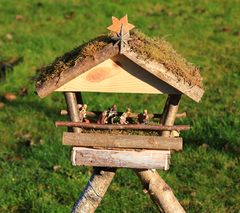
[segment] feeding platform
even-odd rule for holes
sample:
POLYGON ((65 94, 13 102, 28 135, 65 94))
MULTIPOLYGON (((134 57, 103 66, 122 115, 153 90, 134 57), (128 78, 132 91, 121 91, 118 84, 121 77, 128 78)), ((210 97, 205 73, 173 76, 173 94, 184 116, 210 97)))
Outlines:
MULTIPOLYGON (((128 23, 126 15, 122 19, 112 18, 113 24, 108 27, 112 34, 98 37, 57 58, 52 64, 43 68, 36 82, 37 93, 42 99, 53 92, 64 92, 67 108, 61 111, 61 115, 68 115, 71 121, 56 121, 55 125, 68 127, 68 132, 63 132, 62 144, 73 146, 71 159, 74 166, 92 166, 96 167, 93 174, 91 184, 86 186, 83 197, 95 196, 96 206, 100 202, 99 195, 103 196, 115 173, 115 168, 133 168, 143 183, 149 186, 148 191, 152 193, 155 200, 160 200, 156 205, 163 206, 164 201, 156 188, 150 186, 151 180, 160 187, 167 186, 156 171, 148 169, 159 169, 168 170, 170 166, 170 156, 173 151, 181 151, 183 147, 183 140, 179 135, 181 131, 189 130, 189 125, 175 125, 175 118, 187 116, 185 113, 178 113, 179 102, 183 94, 195 101, 199 102, 203 96, 202 79, 198 68, 189 63, 176 52, 169 43, 162 39, 156 39, 150 38, 136 30, 131 30, 135 27, 128 23), (114 103, 107 110, 89 111, 88 107, 82 100, 81 92, 133 93, 167 95, 167 99, 163 110, 150 115, 145 106, 144 112, 132 112, 130 108, 123 112, 118 112, 117 107, 114 103), (91 190, 94 184, 94 191, 91 190)), ((88 200, 81 200, 77 208, 95 208, 87 206, 88 200)), ((175 199, 170 189, 163 191, 163 195, 168 195, 175 199)))

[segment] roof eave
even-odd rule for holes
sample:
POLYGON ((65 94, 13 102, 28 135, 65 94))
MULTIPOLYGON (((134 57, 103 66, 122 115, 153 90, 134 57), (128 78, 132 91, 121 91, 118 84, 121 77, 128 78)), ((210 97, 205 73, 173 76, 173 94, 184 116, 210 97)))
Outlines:
POLYGON ((142 60, 135 52, 128 50, 130 51, 125 51, 123 54, 128 58, 152 74, 160 79, 187 96, 193 100, 197 102, 199 102, 204 94, 204 90, 200 87, 196 85, 190 85, 186 82, 183 79, 179 81, 178 77, 171 72, 166 69, 163 64, 161 64, 155 61, 150 61, 142 60))
POLYGON ((110 43, 101 50, 95 53, 94 56, 88 57, 87 57, 80 62, 76 63, 76 65, 63 71, 60 76, 56 76, 44 82, 38 86, 36 86, 36 91, 40 98, 44 98, 63 85, 67 82, 73 79, 79 75, 85 72, 104 61, 118 54, 119 52, 119 47, 110 43))

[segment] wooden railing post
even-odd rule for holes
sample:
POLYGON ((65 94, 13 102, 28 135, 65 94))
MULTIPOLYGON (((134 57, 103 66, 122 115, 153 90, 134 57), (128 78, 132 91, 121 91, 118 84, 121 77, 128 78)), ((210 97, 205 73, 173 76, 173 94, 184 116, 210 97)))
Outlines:
MULTIPOLYGON (((72 213, 93 213, 100 203, 110 184, 115 174, 116 170, 115 168, 101 168, 95 167, 92 175, 88 182, 88 183, 83 192, 75 203, 72 210, 72 213)), ((77 105, 79 102, 83 102, 82 99, 81 94, 78 94, 78 101, 74 92, 66 92, 64 93, 67 106, 67 107, 69 114, 70 120, 75 122, 79 122, 79 116, 78 112, 79 110, 77 105)), ((74 132, 79 133, 81 132, 81 128, 77 127, 74 127, 73 130, 74 132)))
MULTIPOLYGON (((64 93, 66 104, 67 104, 67 108, 69 113, 70 120, 75 122, 79 122, 80 121, 79 116, 79 111, 78 109, 76 96, 74 92, 66 92, 64 93)), ((79 133, 81 132, 81 128, 77 127, 73 127, 73 131, 79 133)))
MULTIPOLYGON (((175 121, 178 110, 179 104, 181 97, 181 95, 169 95, 165 104, 164 109, 162 114, 161 123, 161 124, 169 126, 173 126, 175 121)), ((161 135, 166 137, 170 136, 171 132, 172 131, 162 131, 161 135)))
MULTIPOLYGON (((180 204, 176 197, 174 195, 171 189, 160 176, 156 170, 135 170, 144 187, 148 192, 151 198, 154 202, 160 211, 162 211, 166 213, 183 213, 185 212, 183 208, 180 204)), ((180 98, 181 100, 181 95, 169 95, 164 108, 163 115, 161 120, 161 124, 170 126, 174 125, 175 120, 178 109, 180 98)), ((172 131, 163 131, 162 130, 161 135, 166 137, 170 136, 171 132, 172 131)))

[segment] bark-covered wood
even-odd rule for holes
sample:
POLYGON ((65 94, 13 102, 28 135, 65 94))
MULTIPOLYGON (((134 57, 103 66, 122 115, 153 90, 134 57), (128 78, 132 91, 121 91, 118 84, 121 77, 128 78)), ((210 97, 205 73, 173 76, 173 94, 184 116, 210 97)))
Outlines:
MULTIPOLYGON (((74 205, 73 209, 72 210, 73 213, 89 213, 94 212, 100 203, 112 180, 115 174, 116 169, 112 168, 111 169, 105 168, 95 168, 91 177, 87 185, 77 201, 74 205)), ((70 118, 73 121, 79 121, 78 107, 77 104, 82 101, 82 97, 78 96, 78 103, 76 98, 75 93, 66 92, 68 93, 64 93, 70 118)), ((76 133, 77 133, 81 132, 81 128, 76 127, 72 130, 76 133)))
POLYGON ((40 85, 39 84, 36 88, 37 94, 42 98, 46 97, 48 95, 58 88, 76 77, 81 74, 85 72, 98 64, 99 64, 107 59, 112 57, 118 54, 119 52, 119 47, 115 45, 114 47, 113 43, 109 44, 101 50, 95 53, 93 57, 86 57, 81 63, 77 63, 72 67, 62 72, 60 76, 57 76, 46 81, 40 85))
POLYGON ((55 123, 56 127, 62 126, 73 127, 79 127, 87 129, 91 129, 110 130, 147 130, 151 131, 168 130, 168 131, 175 130, 180 131, 189 130, 190 128, 190 126, 186 125, 177 125, 173 126, 159 125, 153 125, 135 124, 128 124, 124 125, 118 124, 98 124, 90 123, 72 122, 62 121, 58 121, 56 122, 55 123))
POLYGON ((97 149, 81 147, 74 147, 72 153, 72 161, 73 165, 84 166, 93 166, 106 167, 129 168, 139 168, 162 169, 167 170, 169 169, 170 155, 170 151, 164 150, 131 150, 117 149, 119 150, 111 149, 97 149))
POLYGON ((186 212, 184 210, 174 195, 171 189, 166 183, 160 176, 157 171, 153 170, 135 170, 136 173, 143 184, 144 187, 148 192, 150 196, 157 206, 159 210, 163 210, 166 213, 182 213, 186 212))
POLYGON ((102 134, 94 133, 79 133, 81 134, 74 133, 64 132, 62 142, 63 145, 69 145, 77 147, 87 147, 118 148, 122 148, 143 149, 166 150, 171 150, 178 151, 182 150, 182 138, 175 138, 156 136, 151 136, 119 135, 102 134))
MULTIPOLYGON (((69 113, 70 120, 74 122, 78 122, 80 121, 79 116, 79 111, 77 105, 77 101, 75 93, 71 92, 66 92, 64 93, 65 99, 69 113)), ((73 127, 73 131, 78 133, 81 132, 81 128, 77 127, 73 127)))
MULTIPOLYGON (((163 115, 161 119, 161 123, 162 125, 173 126, 175 121, 178 110, 179 104, 181 97, 181 95, 169 95, 164 108, 163 115)), ((169 131, 162 131, 161 135, 166 137, 169 136, 170 136, 171 132, 169 131)))
POLYGON ((94 169, 93 173, 86 186, 84 190, 77 201, 76 202, 72 210, 72 213, 93 213, 98 206, 106 192, 115 174, 116 170, 115 168, 94 168, 94 169))
POLYGON ((130 51, 126 51, 122 54, 124 55, 131 60, 158 78, 165 82, 169 85, 171 86, 195 101, 198 102, 200 101, 204 93, 204 90, 200 87, 196 85, 187 83, 184 79, 179 80, 179 76, 176 75, 168 70, 164 65, 159 63, 155 61, 148 62, 148 63, 140 57, 133 51, 129 50, 130 51))

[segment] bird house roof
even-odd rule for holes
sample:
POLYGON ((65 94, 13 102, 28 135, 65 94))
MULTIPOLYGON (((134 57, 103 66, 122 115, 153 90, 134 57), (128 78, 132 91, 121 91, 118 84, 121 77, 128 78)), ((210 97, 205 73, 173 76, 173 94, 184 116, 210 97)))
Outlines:
MULTIPOLYGON (((54 62, 40 70, 36 83, 36 89, 39 96, 43 98, 54 91, 63 91, 70 90, 70 87, 64 87, 68 82, 72 81, 87 72, 111 59, 111 69, 116 65, 122 66, 119 61, 128 63, 135 64, 137 69, 141 72, 148 73, 150 80, 145 79, 145 75, 141 77, 136 77, 147 84, 152 84, 148 82, 154 82, 151 86, 152 90, 145 85, 138 82, 138 86, 146 86, 146 91, 154 91, 148 93, 158 93, 154 90, 161 90, 165 93, 161 88, 166 86, 168 93, 181 93, 186 95, 195 101, 199 102, 204 92, 202 85, 202 79, 198 68, 188 62, 176 52, 168 42, 160 38, 150 38, 141 33, 137 30, 132 30, 128 39, 122 50, 112 35, 104 35, 96 38, 76 48, 60 57, 56 58, 54 62), (159 88, 158 86, 158 80, 160 85, 165 84, 159 88)), ((90 91, 97 91, 97 86, 95 90, 91 90, 92 87, 88 87, 90 91)), ((127 76, 138 75, 135 71, 135 75, 131 73, 127 76)), ((83 81, 79 81, 79 85, 83 83, 83 81)), ((116 87, 113 91, 118 92, 116 87)), ((91 83, 97 85, 93 80, 91 83)), ((106 91, 99 89, 99 92, 106 91)), ((88 89, 84 90, 79 91, 89 91, 88 89)), ((125 90, 121 90, 120 92, 125 92, 125 90)), ((125 79, 124 75, 120 75, 125 79)), ((128 88, 127 90, 131 92, 128 88)))

